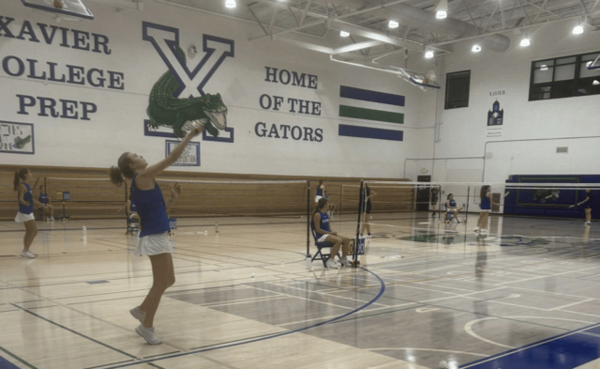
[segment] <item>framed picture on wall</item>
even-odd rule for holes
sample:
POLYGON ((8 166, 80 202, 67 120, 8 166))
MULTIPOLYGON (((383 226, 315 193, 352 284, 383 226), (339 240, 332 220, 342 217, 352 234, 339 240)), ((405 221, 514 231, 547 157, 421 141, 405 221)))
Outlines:
POLYGON ((16 122, 0 121, 0 153, 30 154, 31 155, 35 154, 34 131, 34 125, 29 123, 20 123, 16 122))
MULTIPOLYGON (((180 157, 172 166, 200 166, 200 142, 189 142, 184 151, 180 157)), ((176 146, 180 144, 180 141, 172 140, 166 140, 165 147, 165 158, 169 155, 176 146)))

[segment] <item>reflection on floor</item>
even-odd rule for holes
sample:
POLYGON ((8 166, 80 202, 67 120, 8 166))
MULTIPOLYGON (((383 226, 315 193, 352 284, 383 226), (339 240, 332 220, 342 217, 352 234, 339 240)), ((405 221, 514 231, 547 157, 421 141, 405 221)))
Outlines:
MULTIPOLYGON (((31 250, 40 254, 36 260, 21 260, 22 226, 8 221, 0 225, 0 368, 114 368, 131 367, 184 368, 438 368, 443 361, 450 368, 599 368, 600 350, 600 226, 584 227, 582 221, 491 217, 488 235, 474 234, 475 215, 459 224, 446 225, 438 219, 422 214, 374 214, 371 223, 373 238, 367 242, 367 255, 361 258, 362 269, 325 270, 320 262, 306 270, 306 218, 264 218, 180 219, 173 243, 177 282, 163 298, 156 320, 157 334, 165 344, 149 347, 133 330, 136 324, 127 311, 141 302, 152 283, 149 259, 131 255, 138 238, 126 235, 122 220, 39 223, 40 232, 31 250)), ((352 238, 356 230, 355 215, 334 219, 333 229, 352 238)))

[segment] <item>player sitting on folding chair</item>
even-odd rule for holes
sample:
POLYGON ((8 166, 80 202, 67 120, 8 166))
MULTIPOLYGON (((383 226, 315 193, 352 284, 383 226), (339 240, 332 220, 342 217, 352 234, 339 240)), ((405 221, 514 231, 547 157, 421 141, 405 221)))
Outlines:
POLYGON ((340 265, 348 267, 352 265, 346 256, 352 252, 351 242, 350 238, 339 235, 335 232, 331 231, 330 226, 329 218, 326 212, 329 207, 329 201, 325 198, 319 199, 316 207, 311 217, 316 234, 316 242, 329 242, 333 244, 329 260, 327 260, 326 267, 339 269, 340 265), (342 247, 342 256, 339 262, 335 260, 335 257, 342 247))
POLYGON ((460 223, 460 222, 458 218, 458 212, 462 210, 462 207, 457 207, 456 202, 453 198, 453 194, 451 193, 447 196, 447 200, 445 204, 446 213, 445 216, 445 222, 446 224, 450 224, 453 220, 453 216, 455 217, 458 223, 460 223))

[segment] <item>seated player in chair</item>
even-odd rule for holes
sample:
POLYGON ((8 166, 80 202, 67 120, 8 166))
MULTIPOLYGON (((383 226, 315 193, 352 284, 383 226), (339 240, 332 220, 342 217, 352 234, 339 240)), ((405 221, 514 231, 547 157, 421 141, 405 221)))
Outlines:
POLYGON ((42 206, 40 208, 42 209, 43 213, 43 219, 46 220, 50 221, 54 221, 54 208, 49 197, 46 192, 45 186, 41 184, 39 192, 39 201, 42 206))
POLYGON ((329 207, 329 201, 325 198, 320 198, 311 218, 317 235, 317 242, 329 242, 333 244, 331 251, 331 255, 326 264, 328 268, 339 268, 339 265, 348 267, 352 265, 346 256, 352 252, 352 247, 350 238, 340 235, 336 232, 331 231, 329 218, 326 212, 329 207), (335 257, 342 247, 342 256, 339 262, 335 260, 335 257))
POLYGON ((445 218, 445 223, 449 224, 453 221, 453 216, 455 217, 458 223, 460 223, 460 222, 458 218, 458 214, 462 209, 462 207, 457 207, 456 201, 454 200, 452 192, 447 196, 447 200, 445 204, 446 211, 445 218))

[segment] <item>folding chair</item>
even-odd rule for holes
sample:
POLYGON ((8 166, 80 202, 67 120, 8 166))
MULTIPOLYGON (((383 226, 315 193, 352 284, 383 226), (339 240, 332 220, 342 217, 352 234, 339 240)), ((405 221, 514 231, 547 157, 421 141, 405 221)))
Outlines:
MULTIPOLYGON (((311 262, 315 260, 321 260, 325 268, 327 266, 326 264, 331 255, 330 254, 324 254, 321 249, 327 248, 331 248, 335 245, 333 243, 325 241, 326 242, 318 242, 318 236, 315 230, 314 222, 311 222, 311 232, 314 239, 315 245, 318 250, 315 254, 311 260, 311 262)), ((339 252, 338 255, 339 258, 339 252)))
POLYGON ((131 233, 133 236, 134 232, 139 232, 139 222, 136 220, 138 219, 127 218, 127 226, 126 235, 131 233))

